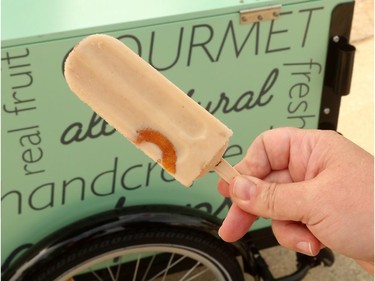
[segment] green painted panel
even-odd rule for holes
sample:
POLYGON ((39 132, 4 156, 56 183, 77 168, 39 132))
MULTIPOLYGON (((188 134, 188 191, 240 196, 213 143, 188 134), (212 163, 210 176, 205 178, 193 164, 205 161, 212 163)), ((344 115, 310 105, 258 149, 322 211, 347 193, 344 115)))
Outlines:
MULTIPOLYGON (((66 0, 62 1, 36 0, 23 1, 19 0, 2 0, 1 19, 2 23, 1 30, 3 45, 11 45, 46 41, 98 32, 106 32, 128 28, 167 23, 184 20, 227 14, 250 8, 267 6, 277 4, 289 5, 300 2, 300 0, 285 0, 281 1, 269 0, 224 0, 206 1, 146 0, 140 1, 118 0, 105 1, 101 0, 66 0)), ((302 2, 310 2, 314 0, 302 2)))
MULTIPOLYGON (((173 179, 99 118, 69 90, 62 73, 64 59, 73 46, 88 33, 105 31, 121 40, 153 65, 190 96, 235 131, 225 156, 232 165, 242 158, 252 140, 260 133, 271 128, 290 126, 305 128, 317 128, 318 122, 331 12, 338 1, 325 1, 284 1, 279 20, 239 25, 238 6, 260 5, 267 1, 246 1, 240 5, 224 1, 198 8, 191 4, 174 5, 172 10, 158 18, 158 24, 150 24, 151 12, 138 7, 131 21, 120 23, 121 17, 114 14, 115 20, 104 23, 110 16, 104 17, 89 28, 82 24, 73 29, 66 19, 68 0, 60 8, 61 17, 56 17, 56 10, 50 14, 45 26, 32 26, 27 35, 22 30, 31 18, 16 26, 14 36, 10 34, 10 18, 5 18, 2 27, 6 32, 2 52, 1 168, 2 178, 2 255, 3 261, 22 244, 35 243, 53 231, 79 219, 115 207, 118 201, 125 199, 125 206, 159 203, 183 205, 201 209, 221 218, 227 213, 230 201, 220 196, 216 189, 217 176, 212 173, 195 182, 190 189, 177 184, 173 179), (183 7, 189 16, 181 17, 183 7)), ((4 1, 2 14, 11 8, 23 13, 21 1, 4 1)), ((269 226, 269 221, 260 219, 253 229, 269 226)), ((30 17, 37 17, 38 12, 29 10, 30 17)), ((165 11, 154 10, 158 16, 165 11)), ((48 6, 49 1, 39 1, 48 6)))

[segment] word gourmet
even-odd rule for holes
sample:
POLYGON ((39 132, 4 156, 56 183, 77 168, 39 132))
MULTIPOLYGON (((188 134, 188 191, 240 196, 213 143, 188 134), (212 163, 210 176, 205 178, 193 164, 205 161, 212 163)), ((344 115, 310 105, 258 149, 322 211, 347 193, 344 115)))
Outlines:
POLYGON ((165 47, 162 42, 165 35, 152 30, 148 37, 143 37, 133 34, 127 34, 116 37, 130 47, 147 61, 155 68, 160 71, 168 70, 177 65, 191 67, 195 61, 199 62, 203 59, 207 59, 211 63, 218 62, 223 57, 225 52, 231 52, 234 58, 240 59, 241 55, 247 56, 252 55, 260 55, 278 52, 293 51, 294 48, 305 48, 308 44, 315 34, 311 34, 311 27, 314 21, 318 20, 320 13, 324 7, 315 7, 294 11, 286 11, 281 13, 278 20, 266 22, 257 22, 252 24, 239 26, 236 20, 231 19, 226 22, 214 26, 208 23, 190 25, 187 23, 176 30, 170 30, 168 37, 169 46, 167 53, 163 54, 163 60, 159 57, 165 47), (293 20, 288 20, 288 17, 295 16, 296 12, 299 20, 298 26, 293 20), (282 40, 285 38, 293 38, 293 40, 282 40))

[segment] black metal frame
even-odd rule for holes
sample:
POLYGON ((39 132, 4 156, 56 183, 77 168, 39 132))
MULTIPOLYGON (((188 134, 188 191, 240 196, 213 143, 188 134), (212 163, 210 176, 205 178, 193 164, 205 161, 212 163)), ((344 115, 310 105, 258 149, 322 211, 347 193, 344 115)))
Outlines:
POLYGON ((354 62, 355 47, 349 44, 354 8, 354 2, 338 5, 332 12, 331 22, 328 41, 328 49, 325 74, 320 112, 318 129, 336 130, 338 122, 339 112, 341 101, 341 96, 349 94, 350 89, 354 62))

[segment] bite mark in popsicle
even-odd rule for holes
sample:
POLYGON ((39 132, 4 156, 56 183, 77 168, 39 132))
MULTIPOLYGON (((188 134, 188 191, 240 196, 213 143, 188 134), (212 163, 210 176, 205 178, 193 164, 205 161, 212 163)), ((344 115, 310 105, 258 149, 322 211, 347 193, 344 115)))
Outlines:
POLYGON ((167 138, 161 133, 157 131, 150 128, 146 128, 148 129, 137 130, 138 135, 134 143, 139 145, 143 142, 147 142, 155 144, 161 150, 162 154, 161 164, 164 168, 172 174, 176 174, 176 165, 177 157, 176 152, 174 146, 171 141, 167 138))

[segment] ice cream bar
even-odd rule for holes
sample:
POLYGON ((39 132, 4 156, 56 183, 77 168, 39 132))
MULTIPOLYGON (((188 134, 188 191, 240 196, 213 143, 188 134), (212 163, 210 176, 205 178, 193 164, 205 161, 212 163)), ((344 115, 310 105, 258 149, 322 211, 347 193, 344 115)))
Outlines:
POLYGON ((214 169, 229 182, 237 173, 222 157, 227 147, 232 131, 187 95, 120 41, 110 36, 97 34, 85 38, 72 50, 65 62, 65 78, 72 91, 84 102, 88 104, 92 109, 112 126, 151 158, 156 161, 179 182, 186 186, 190 186, 195 179, 214 169))

